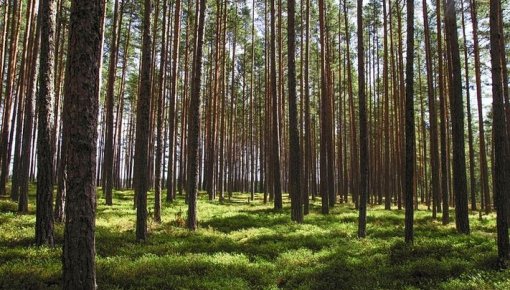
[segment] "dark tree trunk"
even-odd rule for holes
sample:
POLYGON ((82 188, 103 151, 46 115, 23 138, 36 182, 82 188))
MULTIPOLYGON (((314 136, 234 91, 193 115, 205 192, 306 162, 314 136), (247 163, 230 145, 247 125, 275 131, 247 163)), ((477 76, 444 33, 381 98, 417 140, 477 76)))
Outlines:
POLYGON ((391 210, 391 205, 390 182, 391 178, 390 167, 390 141, 391 137, 390 128, 390 119, 389 114, 390 106, 389 77, 388 44, 388 24, 387 15, 386 0, 383 0, 384 34, 384 61, 383 66, 384 96, 385 100, 384 107, 384 122, 385 142, 384 157, 385 165, 384 169, 386 172, 384 184, 384 188, 385 210, 391 210))
POLYGON ((141 77, 140 82, 139 97, 137 103, 136 126, 135 154, 134 171, 134 185, 137 210, 136 231, 136 241, 144 241, 147 237, 147 201, 148 179, 148 154, 150 117, 151 97, 152 54, 151 51, 152 44, 151 29, 151 24, 152 0, 145 0, 144 5, 142 57, 141 77))
POLYGON ((464 124, 464 111, 462 93, 461 64, 456 19, 455 3, 454 0, 447 0, 446 5, 445 23, 447 40, 450 54, 451 66, 450 76, 451 82, 449 90, 452 128, 453 156, 453 183, 455 198, 456 227, 458 232, 466 234, 470 233, 468 214, 468 198, 466 172, 464 124))
POLYGON ((206 0, 199 0, 196 4, 196 15, 197 21, 195 27, 195 40, 193 62, 190 105, 188 115, 189 124, 188 129, 189 138, 188 141, 188 165, 187 169, 188 173, 187 183, 188 209, 187 226, 189 230, 197 230, 197 199, 198 191, 197 187, 198 183, 198 150, 200 131, 200 94, 201 86, 203 43, 203 37, 206 8, 206 0))
POLYGON ((335 200, 334 183, 334 155, 332 131, 332 110, 330 90, 330 76, 328 46, 328 38, 326 14, 326 7, 324 1, 322 0, 319 3, 319 17, 320 39, 320 72, 321 76, 320 81, 320 129, 321 133, 320 144, 320 184, 322 211, 323 215, 329 213, 329 207, 334 205, 335 200))
POLYGON ((278 110, 279 112, 276 65, 276 45, 275 4, 275 0, 271 0, 270 15, 270 89, 272 101, 272 133, 271 160, 273 175, 273 182, 274 208, 278 210, 282 208, 281 173, 280 170, 280 152, 279 129, 279 117, 278 110))
POLYGON ((502 66, 505 65, 502 61, 502 55, 504 52, 501 39, 503 38, 501 31, 502 20, 500 18, 501 1, 497 0, 490 0, 490 46, 492 77, 493 111, 493 124, 494 154, 493 175, 495 206, 497 213, 497 234, 498 256, 501 264, 505 265, 510 257, 510 247, 508 227, 508 223, 510 188, 510 164, 508 148, 507 123, 505 116, 504 99, 503 95, 504 89, 502 66))
POLYGON ((288 21, 287 25, 288 41, 288 78, 289 100, 289 143, 290 147, 289 180, 289 187, 290 191, 292 212, 291 215, 292 219, 299 223, 303 222, 303 210, 300 186, 301 181, 300 176, 301 160, 298 123, 297 118, 297 107, 296 100, 297 96, 296 87, 296 74, 295 51, 295 0, 289 0, 287 4, 288 6, 288 21))
POLYGON ((104 1, 100 0, 92 1, 80 1, 74 0, 71 7, 69 45, 67 63, 67 72, 65 82, 65 103, 64 108, 68 108, 66 119, 68 126, 67 136, 69 141, 66 154, 68 171, 66 203, 66 220, 64 234, 63 259, 63 289, 96 289, 95 266, 95 239, 96 187, 95 177, 96 173, 97 141, 97 118, 98 114, 100 65, 102 48, 102 19, 104 15, 104 1))
POLYGON ((363 0, 357 0, 357 20, 358 54, 358 76, 359 98, 360 145, 360 154, 359 152, 360 160, 360 178, 359 182, 360 186, 359 215, 358 237, 363 239, 366 235, 366 216, 368 193, 368 181, 369 173, 368 162, 369 158, 368 143, 367 111, 366 107, 365 84, 365 68, 364 51, 363 28, 363 0))
POLYGON ((39 8, 40 10, 39 14, 41 18, 41 44, 39 74, 39 87, 36 104, 38 116, 37 157, 37 161, 36 224, 35 238, 37 246, 46 244, 53 246, 53 189, 53 158, 51 142, 51 136, 52 124, 51 124, 53 96, 54 92, 54 69, 53 69, 55 53, 55 0, 43 0, 39 8))
POLYGON ((415 158, 415 135, 414 112, 414 0, 407 0, 407 44, 406 67, 406 73, 405 128, 405 205, 405 239, 406 243, 411 244, 413 243, 413 237, 414 209, 413 205, 414 191, 414 176, 415 172, 414 168, 415 158))
POLYGON ((304 66, 304 118, 305 126, 304 130, 305 154, 305 168, 304 173, 305 187, 303 191, 304 214, 309 214, 309 195, 311 187, 310 185, 311 181, 311 175, 315 174, 312 169, 312 147, 311 130, 310 107, 310 95, 309 72, 309 54, 310 30, 309 26, 310 18, 309 12, 310 6, 310 0, 306 0, 305 25, 305 43, 304 66))

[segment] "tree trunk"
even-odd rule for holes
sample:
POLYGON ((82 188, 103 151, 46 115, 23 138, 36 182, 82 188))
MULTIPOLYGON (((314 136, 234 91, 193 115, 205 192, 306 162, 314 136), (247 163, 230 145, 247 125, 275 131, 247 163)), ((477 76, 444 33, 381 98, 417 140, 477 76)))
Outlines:
POLYGON ((414 168, 415 164, 415 133, 414 110, 414 0, 406 0, 407 12, 407 45, 406 66, 406 74, 405 127, 405 205, 405 242, 412 245, 414 236, 413 232, 414 214, 413 200, 414 194, 414 176, 415 172, 414 168))
MULTIPOLYGON (((168 40, 167 39, 167 1, 163 0, 163 17, 161 46, 160 59, 159 78, 158 82, 159 86, 159 91, 157 92, 156 115, 156 123, 157 128, 156 137, 155 176, 155 193, 154 216, 154 220, 157 222, 161 222, 161 200, 162 178, 162 168, 163 166, 162 161, 164 152, 163 143, 163 130, 164 98, 164 94, 166 91, 166 75, 167 53, 168 40)), ((173 140, 173 133, 171 137, 173 140)))
POLYGON ((485 209, 487 215, 491 210, 491 206, 489 188, 489 181, 485 137, 485 133, 483 117, 482 97, 481 78, 481 74, 480 53, 478 37, 478 25, 476 5, 476 0, 470 1, 473 38, 473 48, 475 68, 476 86, 477 99, 478 117, 479 137, 480 159, 480 173, 481 195, 483 197, 484 203, 480 206, 485 209))
POLYGON ((292 215, 291 213, 292 219, 299 223, 303 223, 303 210, 300 186, 301 181, 300 176, 301 161, 298 123, 297 118, 297 107, 296 100, 297 96, 296 87, 296 74, 295 51, 295 0, 289 0, 287 4, 288 8, 287 32, 288 36, 288 78, 289 100, 289 143, 290 147, 289 180, 289 186, 291 199, 292 215))
POLYGON ((281 175, 280 168, 280 152, 279 129, 279 116, 278 111, 279 111, 276 67, 276 46, 275 5, 275 0, 271 0, 270 15, 270 89, 272 101, 272 144, 271 148, 272 152, 271 160, 273 175, 273 182, 274 208, 277 210, 282 209, 281 175))
POLYGON ((189 230, 197 230, 197 199, 198 191, 197 187, 198 183, 198 150, 200 131, 200 94, 201 86, 203 43, 206 8, 206 0, 200 0, 196 2, 196 18, 194 38, 195 40, 193 60, 191 91, 190 105, 188 115, 189 124, 188 129, 189 138, 188 139, 188 169, 187 191, 188 197, 188 209, 187 226, 189 230))
POLYGON ((37 190, 36 195, 37 199, 35 241, 37 245, 48 245, 53 246, 54 243, 53 236, 53 157, 51 143, 51 134, 52 126, 51 122, 53 97, 54 93, 54 69, 53 69, 55 53, 55 4, 55 0, 43 0, 39 8, 40 10, 39 14, 41 18, 41 44, 39 74, 39 87, 36 102, 36 106, 38 114, 37 159, 37 190))
POLYGON ((151 49, 152 45, 151 28, 151 17, 153 5, 151 0, 145 0, 144 5, 142 57, 142 64, 140 80, 139 97, 137 101, 136 126, 135 154, 134 173, 134 185, 137 204, 136 241, 145 241, 147 237, 147 191, 149 186, 148 177, 148 163, 150 114, 152 87, 151 89, 152 69, 152 56, 151 49))
POLYGON ((104 2, 100 0, 92 1, 77 1, 72 1, 70 21, 70 31, 67 64, 67 73, 65 81, 65 103, 68 127, 69 141, 66 154, 68 170, 66 204, 66 220, 64 232, 63 261, 63 289, 96 289, 95 266, 95 241, 96 185, 95 181, 97 149, 97 121, 100 83, 99 78, 102 47, 102 18, 104 14, 104 2))
POLYGON ((490 0, 490 45, 492 80, 493 108, 493 124, 494 154, 493 175, 495 206, 497 213, 497 234, 498 256, 500 263, 504 266, 510 258, 510 246, 508 228, 508 221, 510 189, 510 163, 508 148, 507 121, 505 117, 504 98, 503 96, 504 88, 502 68, 503 64, 501 55, 505 52, 501 40, 503 37, 501 30, 502 20, 499 13, 501 1, 495 0, 490 0))
POLYGON ((436 102, 436 98, 434 93, 433 72, 433 67, 431 47, 430 32, 426 0, 423 0, 423 13, 425 38, 426 60, 427 82, 427 87, 430 127, 430 149, 432 184, 432 215, 435 219, 440 202, 439 198, 441 189, 440 186, 440 165, 438 145, 438 131, 436 102))
MULTIPOLYGON (((5 94, 3 112, 3 117, 0 140, 0 196, 6 194, 6 185, 9 173, 10 155, 9 137, 11 128, 12 107, 15 83, 16 70, 18 51, 18 40, 21 21, 22 3, 21 1, 13 1, 11 10, 11 17, 10 34, 8 43, 10 43, 8 51, 9 53, 9 57, 7 65, 7 73, 5 94)), ((0 81, 0 96, 1 96, 4 82, 0 81)))
POLYGON ((363 0, 357 0, 357 16, 358 58, 358 78, 359 100, 359 111, 360 133, 360 154, 359 152, 360 160, 360 175, 359 183, 360 189, 359 212, 359 216, 358 237, 363 239, 366 235, 366 210, 368 195, 368 181, 369 173, 368 162, 369 158, 368 141, 367 115, 365 89, 365 68, 364 51, 363 28, 363 0))
POLYGON ((462 93, 461 66, 456 19, 455 2, 452 0, 447 0, 446 5, 445 23, 447 40, 449 48, 451 62, 452 62, 450 74, 451 83, 449 89, 452 129, 453 155, 453 182, 455 198, 456 228, 459 233, 468 234, 470 233, 468 214, 468 198, 466 172, 464 124, 464 111, 462 93))
POLYGON ((311 130, 310 107, 310 95, 309 72, 309 66, 310 26, 309 28, 310 20, 310 0, 306 0, 305 25, 305 44, 304 67, 304 119, 305 125, 304 129, 305 155, 305 169, 304 171, 305 187, 303 191, 304 215, 308 214, 310 205, 309 198, 311 178, 311 175, 316 173, 311 170, 312 166, 312 147, 311 130))
POLYGON ((20 168, 22 131, 24 119, 24 107, 26 95, 28 94, 27 89, 30 85, 28 82, 29 77, 32 72, 30 64, 30 47, 33 43, 29 41, 33 38, 34 33, 35 21, 33 14, 38 15, 34 12, 36 3, 30 2, 26 10, 25 29, 21 62, 21 68, 19 74, 17 94, 16 123, 16 127, 14 141, 14 155, 11 189, 11 198, 13 201, 17 201, 19 196, 19 170, 20 168))
POLYGON ((447 148, 447 136, 446 108, 444 92, 445 90, 445 84, 443 74, 444 66, 443 58, 441 24, 441 0, 436 0, 436 6, 437 22, 436 26, 437 34, 437 48, 438 64, 437 68, 438 74, 439 97, 440 101, 439 108, 440 106, 440 136, 441 170, 441 178, 442 214, 442 224, 449 224, 449 205, 448 198, 449 186, 447 162, 448 162, 447 157, 448 153, 447 148))
MULTIPOLYGON (((23 213, 28 213, 28 188, 29 182, 30 164, 32 159, 30 153, 32 149, 32 135, 34 120, 34 97, 36 93, 38 66, 39 62, 38 62, 40 38, 41 29, 39 23, 36 26, 36 31, 33 35, 31 40, 32 44, 31 48, 30 67, 32 68, 29 79, 25 102, 23 128, 23 135, 21 152, 20 156, 19 183, 19 190, 20 194, 18 200, 18 212, 23 213)), ((34 13, 34 18, 38 18, 37 17, 34 13)))
MULTIPOLYGON (((180 36, 180 13, 181 1, 177 0, 175 4, 173 35, 172 54, 172 65, 170 91, 169 114, 168 113, 169 149, 168 165, 167 180, 167 190, 166 201, 170 203, 175 195, 175 190, 174 177, 175 173, 173 169, 174 162, 174 143, 176 132, 175 127, 175 102, 177 95, 177 76, 180 36)), ((182 150, 182 143, 181 148, 182 150)))
POLYGON ((103 182, 106 205, 112 205, 113 173, 114 147, 114 118, 113 114, 114 108, 114 92, 117 67, 118 43, 117 38, 119 37, 117 28, 119 21, 118 22, 119 16, 119 1, 115 0, 113 15, 112 36, 110 44, 108 74, 105 105, 106 115, 105 146, 103 168, 103 174, 104 178, 103 182))

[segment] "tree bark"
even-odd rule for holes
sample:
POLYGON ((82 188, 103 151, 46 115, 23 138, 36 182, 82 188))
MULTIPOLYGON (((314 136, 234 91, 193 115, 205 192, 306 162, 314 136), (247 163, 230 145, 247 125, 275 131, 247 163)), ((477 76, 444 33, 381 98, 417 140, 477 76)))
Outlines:
POLYGON ((451 82, 449 90, 452 130, 453 154, 453 183, 455 198, 456 228, 459 233, 468 234, 470 233, 468 214, 468 198, 466 172, 464 124, 464 111, 462 93, 461 64, 456 19, 455 3, 454 0, 447 0, 446 5, 445 23, 447 40, 449 44, 450 59, 452 63, 451 67, 450 76, 451 82))
POLYGON ((53 158, 51 142, 52 118, 52 105, 54 97, 54 77, 55 37, 55 0, 43 0, 39 8, 40 10, 39 14, 41 18, 41 44, 39 74, 39 86, 36 104, 38 115, 37 158, 37 186, 36 199, 37 197, 35 239, 37 245, 54 245, 53 234, 53 158))
POLYGON ((202 69, 203 41, 205 21, 206 5, 206 0, 199 0, 196 4, 196 16, 197 21, 195 24, 195 40, 193 60, 191 91, 190 105, 188 115, 189 126, 188 131, 189 136, 188 141, 188 178, 187 183, 188 207, 187 228, 193 231, 197 229, 197 199, 198 191, 197 187, 198 183, 198 150, 200 131, 200 96, 202 69))
POLYGON ((414 199, 415 151, 415 133, 414 110, 414 0, 407 0, 407 40, 406 71, 406 75, 405 126, 405 198, 406 196, 405 205, 405 242, 412 245, 414 236, 413 230, 414 216, 413 197, 414 199))
POLYGON ((103 0, 89 1, 80 1, 74 0, 71 7, 69 43, 67 65, 67 73, 65 81, 65 101, 64 108, 67 108, 68 134, 69 141, 66 154, 68 171, 66 203, 66 220, 64 232, 63 261, 63 289, 96 289, 95 266, 95 240, 96 188, 95 177, 96 173, 97 141, 97 121, 100 83, 99 78, 102 47, 102 19, 105 7, 103 0))
POLYGON ((152 89, 151 87, 152 71, 152 56, 151 49, 152 45, 151 28, 151 17, 153 5, 151 0, 145 0, 144 3, 143 17, 142 58, 139 94, 137 102, 136 125, 135 155, 134 172, 134 187, 137 204, 136 237, 136 241, 145 241, 147 238, 147 191, 149 186, 148 177, 148 164, 150 113, 152 89))
POLYGON ((365 84, 365 68, 364 51, 363 28, 363 0, 357 0, 357 21, 358 53, 358 79, 359 99, 360 145, 359 162, 360 160, 360 178, 359 183, 360 189, 359 214, 358 237, 363 239, 366 235, 366 211, 368 195, 368 184, 369 172, 368 163, 369 157, 368 142, 367 111, 366 107, 365 84))
POLYGON ((498 257, 501 264, 505 266, 510 256, 510 247, 508 227, 508 223, 510 188, 510 164, 508 148, 507 121, 505 117, 504 99, 503 95, 504 89, 502 66, 503 66, 501 54, 505 52, 502 46, 502 38, 501 29, 502 21, 499 13, 501 1, 497 0, 490 0, 490 46, 492 81, 493 107, 493 125, 494 153, 493 176, 495 205, 497 213, 497 235, 498 257))
POLYGON ((295 0, 289 0, 287 4, 288 8, 287 32, 288 36, 288 78, 289 100, 289 143, 290 147, 289 180, 289 186, 291 199, 292 215, 291 213, 292 219, 299 223, 303 223, 303 210, 300 186, 301 179, 300 176, 301 160, 298 123, 297 118, 297 106, 296 101, 297 97, 296 86, 295 40, 295 0))

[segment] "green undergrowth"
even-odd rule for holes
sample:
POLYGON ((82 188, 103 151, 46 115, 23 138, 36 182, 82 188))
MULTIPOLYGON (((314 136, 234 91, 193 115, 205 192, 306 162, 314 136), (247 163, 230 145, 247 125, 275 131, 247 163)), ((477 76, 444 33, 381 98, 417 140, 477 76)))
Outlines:
MULTIPOLYGON (((274 211, 271 204, 263 204, 260 194, 250 203, 247 194, 234 194, 232 198, 223 202, 207 200, 207 195, 202 194, 199 199, 199 231, 190 232, 184 228, 187 207, 182 196, 170 204, 164 204, 161 223, 154 223, 152 216, 153 209, 149 209, 149 239, 143 243, 135 243, 134 226, 133 191, 115 191, 113 206, 107 207, 99 189, 96 230, 97 272, 98 289, 359 289, 510 289, 510 270, 498 270, 496 260, 495 216, 491 214, 480 220, 474 211, 470 216, 472 232, 469 236, 457 234, 453 222, 446 226, 431 218, 431 213, 421 208, 415 214, 415 244, 410 247, 403 243, 404 210, 385 211, 382 206, 371 206, 368 212, 367 239, 357 239, 357 212, 351 204, 337 205, 328 216, 320 214, 320 200, 313 202, 310 213, 303 224, 296 224, 290 221, 289 201, 285 199, 284 210, 274 211)), ((35 217, 34 196, 30 195, 29 215, 16 214, 16 205, 7 198, 0 198, 0 289, 61 289, 61 247, 63 239, 63 225, 55 224, 56 248, 38 247, 33 246, 35 217)), ((154 204, 150 192, 149 205, 154 204)))

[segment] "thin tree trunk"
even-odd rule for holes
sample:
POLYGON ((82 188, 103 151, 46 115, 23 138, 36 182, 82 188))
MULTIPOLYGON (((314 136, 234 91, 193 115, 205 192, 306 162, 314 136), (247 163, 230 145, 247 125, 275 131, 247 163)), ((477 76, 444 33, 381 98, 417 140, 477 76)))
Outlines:
POLYGON ((448 195, 449 189, 447 161, 447 153, 448 155, 447 146, 446 134, 447 129, 446 114, 445 94, 443 71, 444 70, 443 63, 443 58, 441 24, 441 0, 436 0, 436 6, 437 22, 436 26, 437 30, 437 45, 438 67, 437 66, 438 74, 438 80, 440 105, 440 135, 441 165, 441 169, 442 209, 442 224, 449 224, 449 201, 448 195))
POLYGON ((296 101, 297 97, 296 86, 295 40, 295 0, 289 0, 287 4, 288 8, 287 32, 288 36, 288 78, 289 100, 289 141, 290 149, 289 180, 289 185, 292 207, 292 219, 299 223, 303 222, 303 212, 300 184, 300 176, 301 160, 298 123, 297 118, 297 106, 296 101))
POLYGON ((197 21, 195 24, 195 40, 193 62, 190 105, 188 115, 189 124, 188 129, 189 136, 188 143, 188 169, 187 191, 188 197, 188 207, 187 228, 193 231, 197 229, 197 198, 198 192, 197 188, 198 166, 198 150, 200 131, 200 94, 201 86, 203 43, 206 8, 206 0, 200 0, 196 2, 196 15, 197 21))
POLYGON ((414 110, 414 0, 406 0, 407 12, 407 37, 406 74, 406 98, 405 102, 406 106, 405 123, 405 177, 405 194, 406 198, 405 203, 405 240, 407 244, 412 244, 414 237, 413 229, 414 217, 414 209, 413 205, 415 172, 414 168, 415 164, 415 133, 414 110))
MULTIPOLYGON (((30 170, 32 143, 32 136, 34 120, 34 97, 36 93, 38 67, 39 61, 38 57, 39 53, 40 35, 41 31, 39 22, 36 26, 36 31, 33 35, 31 41, 32 45, 31 48, 30 67, 32 67, 30 74, 25 102, 23 128, 23 138, 20 158, 19 181, 19 190, 20 194, 18 200, 18 212, 24 213, 28 213, 28 190, 30 170)), ((36 13, 34 15, 34 22, 37 18, 36 13)))
MULTIPOLYGON (((3 112, 3 117, 0 140, 0 196, 6 194, 6 185, 9 173, 10 155, 9 136, 12 129, 10 125, 11 121, 14 90, 15 84, 16 68, 18 52, 18 40, 21 21, 22 3, 21 1, 13 1, 11 11, 11 20, 9 41, 10 45, 8 50, 9 54, 7 69, 7 73, 5 94, 3 112)), ((3 85, 4 81, 0 81, 0 96, 2 93, 3 85)))
POLYGON ((106 108, 105 106, 106 114, 105 147, 104 151, 103 174, 104 178, 103 182, 106 205, 113 205, 112 197, 113 198, 112 190, 113 188, 113 177, 114 145, 114 92, 117 67, 118 43, 117 38, 121 36, 118 35, 119 15, 119 1, 115 0, 113 15, 113 24, 111 30, 112 36, 110 44, 109 62, 106 95, 106 108))
MULTIPOLYGON (((160 57, 159 80, 158 79, 159 88, 156 107, 156 121, 157 125, 156 140, 155 181, 155 193, 154 216, 154 220, 157 222, 161 222, 161 199, 162 177, 161 171, 162 169, 163 150, 164 152, 163 143, 163 130, 164 98, 164 93, 166 90, 166 75, 167 53, 167 38, 166 40, 167 32, 167 1, 163 0, 163 16, 161 48, 160 57)), ((172 138, 173 140, 173 133, 172 138)))
POLYGON ((359 182, 360 186, 359 216, 358 235, 359 238, 364 238, 366 235, 366 212, 368 193, 368 181, 369 173, 368 162, 369 158, 368 143, 367 115, 365 89, 365 68, 364 51, 363 28, 363 0, 357 0, 357 18, 358 56, 358 76, 359 98, 359 111, 360 133, 360 154, 359 152, 360 160, 360 178, 359 182))
POLYGON ((174 159, 174 143, 176 132, 175 119, 175 103, 177 96, 177 73, 179 52, 180 34, 180 17, 181 1, 177 0, 175 4, 172 51, 172 65, 170 91, 169 113, 168 116, 169 146, 168 144, 169 151, 167 181, 167 190, 166 201, 170 203, 175 195, 175 190, 174 177, 175 173, 173 169, 174 159))
POLYGON ((271 145, 272 152, 271 161, 272 165, 273 177, 274 184, 273 184, 274 206, 276 210, 282 209, 281 175, 280 168, 280 150, 279 131, 278 96, 276 68, 276 48, 275 5, 275 0, 271 0, 270 15, 270 89, 272 100, 272 147, 271 145))
POLYGON ((436 218, 436 214, 440 205, 439 197, 441 189, 440 186, 440 164, 438 146, 438 131, 436 101, 434 91, 432 59, 430 32, 426 0, 423 0, 423 16, 425 29, 424 30, 425 36, 426 58, 427 85, 430 131, 430 145, 432 188, 432 214, 433 218, 436 218))
POLYGON ((476 0, 470 1, 473 41, 473 47, 475 70, 477 99, 478 117, 479 137, 480 159, 480 178, 481 196, 483 197, 484 203, 480 206, 485 209, 487 215, 491 210, 489 187, 488 180, 489 182, 485 137, 485 131, 483 117, 482 96, 481 77, 480 51, 478 37, 478 25, 476 5, 476 0))
POLYGON ((471 210, 475 211, 477 210, 476 199, 476 181, 475 172, 474 149, 474 145, 472 124, 472 120, 471 105, 469 83, 470 85, 469 76, 468 49, 467 44, 464 5, 462 0, 461 3, 461 8, 462 30, 464 42, 464 65, 466 96, 467 119, 468 133, 469 167, 469 179, 470 183, 469 192, 471 206, 471 210))
POLYGON ((147 191, 149 186, 148 177, 148 165, 149 137, 151 97, 152 93, 151 83, 152 65, 152 56, 151 49, 152 45, 151 26, 151 17, 153 5, 151 0, 144 0, 143 32, 142 43, 141 73, 139 93, 139 97, 137 101, 136 126, 135 154, 134 173, 134 185, 137 204, 136 241, 145 241, 147 238, 147 191))
POLYGON ((304 170, 305 187, 303 191, 304 215, 309 214, 309 195, 311 186, 310 185, 311 174, 315 173, 311 170, 312 164, 312 146, 311 131, 310 108, 310 95, 309 72, 309 63, 310 29, 309 25, 310 21, 310 0, 306 0, 305 25, 305 29, 306 33, 305 40, 304 71, 304 118, 305 126, 304 130, 305 154, 305 172, 304 170))

